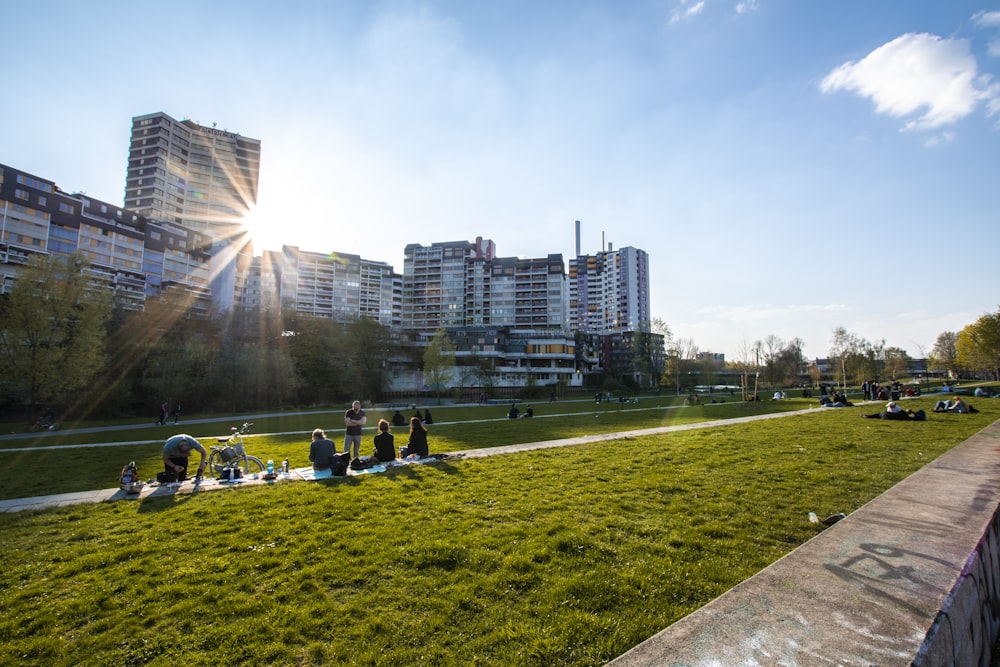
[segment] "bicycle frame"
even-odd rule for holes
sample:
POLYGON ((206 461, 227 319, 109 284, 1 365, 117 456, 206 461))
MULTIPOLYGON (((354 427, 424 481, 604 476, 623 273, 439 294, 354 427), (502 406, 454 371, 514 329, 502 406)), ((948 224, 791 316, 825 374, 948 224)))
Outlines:
POLYGON ((240 428, 232 427, 230 436, 217 438, 221 446, 212 445, 208 466, 210 473, 213 477, 227 477, 231 480, 235 478, 231 471, 238 469, 245 475, 261 474, 264 470, 264 463, 258 458, 247 454, 244 445, 243 436, 248 433, 253 424, 248 422, 240 428))

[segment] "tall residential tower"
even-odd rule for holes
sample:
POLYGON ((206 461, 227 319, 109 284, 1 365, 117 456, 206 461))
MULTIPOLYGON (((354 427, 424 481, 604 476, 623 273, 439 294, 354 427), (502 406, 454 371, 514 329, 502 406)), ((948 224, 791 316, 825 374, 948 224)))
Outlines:
POLYGON ((212 261, 210 285, 215 306, 225 311, 232 307, 238 286, 238 275, 244 275, 254 255, 243 222, 256 203, 259 175, 261 142, 230 131, 200 125, 189 120, 177 121, 163 112, 133 117, 125 195, 125 207, 150 219, 180 225, 189 230, 210 234, 213 240, 211 249, 212 261))

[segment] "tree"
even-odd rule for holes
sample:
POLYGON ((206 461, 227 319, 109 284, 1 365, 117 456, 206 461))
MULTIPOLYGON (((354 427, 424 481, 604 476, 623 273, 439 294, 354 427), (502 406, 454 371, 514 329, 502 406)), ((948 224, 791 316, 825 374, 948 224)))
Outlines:
POLYGON ((388 329, 369 317, 362 317, 347 324, 346 331, 350 344, 348 351, 349 373, 356 381, 358 386, 354 390, 359 398, 376 401, 381 399, 386 369, 384 365, 389 357, 390 341, 388 329))
POLYGON ((744 340, 738 349, 736 359, 731 366, 740 373, 741 381, 741 392, 744 402, 757 397, 758 382, 760 367, 759 360, 760 356, 759 341, 751 345, 744 340))
POLYGON ((957 348, 958 333, 946 331, 938 335, 928 360, 928 369, 934 371, 951 372, 957 370, 958 353, 957 348))
POLYGON ((104 333, 112 308, 110 294, 90 286, 88 275, 89 263, 80 253, 67 257, 32 255, 19 273, 13 290, 4 296, 0 321, 0 370, 7 382, 9 391, 32 409, 40 403, 57 404, 75 413, 86 409, 86 398, 105 360, 104 333))
POLYGON ((441 388, 447 385, 451 379, 456 355, 456 347, 449 338, 443 328, 439 328, 425 349, 423 356, 425 384, 435 390, 440 402, 441 388))
POLYGON ((1000 377, 1000 309, 995 313, 989 313, 982 316, 974 323, 964 328, 958 337, 957 344, 958 357, 960 363, 970 369, 986 373, 995 378, 1000 377))
POLYGON ((885 364, 885 370, 894 381, 905 374, 908 364, 909 356, 906 351, 898 347, 887 347, 884 352, 885 364))

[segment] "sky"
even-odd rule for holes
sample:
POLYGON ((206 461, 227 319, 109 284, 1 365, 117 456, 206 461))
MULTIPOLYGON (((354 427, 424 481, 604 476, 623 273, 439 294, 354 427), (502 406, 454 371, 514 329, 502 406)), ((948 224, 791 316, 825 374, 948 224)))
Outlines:
POLYGON ((402 268, 406 244, 492 239, 501 257, 575 256, 575 221, 581 221, 581 253, 632 246, 650 253, 651 315, 667 322, 673 335, 734 361, 765 336, 802 340, 807 358, 827 356, 835 328, 924 357, 942 332, 957 331, 1000 307, 997 265, 1000 228, 1000 1, 930 0, 788 0, 428 1, 330 0, 155 2, 0 0, 6 76, 0 91, 0 162, 109 203, 123 203, 131 117, 159 111, 261 140, 262 154, 258 203, 251 222, 257 253, 290 244, 306 251, 351 253, 402 268))

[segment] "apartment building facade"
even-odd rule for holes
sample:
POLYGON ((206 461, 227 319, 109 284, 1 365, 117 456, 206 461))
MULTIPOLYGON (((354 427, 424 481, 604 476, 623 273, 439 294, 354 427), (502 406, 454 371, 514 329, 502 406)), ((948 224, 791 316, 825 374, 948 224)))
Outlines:
POLYGON ((569 263, 569 325, 572 330, 587 333, 610 334, 628 331, 648 331, 650 323, 649 280, 649 258, 645 251, 632 247, 625 247, 615 251, 609 246, 608 250, 591 255, 579 255, 569 263))
POLYGON ((90 261, 91 281, 112 290, 117 305, 128 310, 142 310, 147 296, 156 296, 165 286, 176 285, 193 294, 195 303, 206 303, 209 295, 208 281, 209 259, 204 249, 206 241, 200 234, 169 225, 161 226, 132 211, 79 193, 66 193, 51 181, 0 163, 0 293, 13 289, 20 268, 33 253, 67 256, 79 251, 90 261))
POLYGON ((253 258, 253 249, 243 222, 256 204, 260 169, 261 141, 237 133, 200 125, 190 120, 177 121, 163 112, 133 117, 125 191, 125 207, 157 222, 170 223, 205 236, 211 260, 210 286, 216 309, 227 310, 238 302, 253 258))

